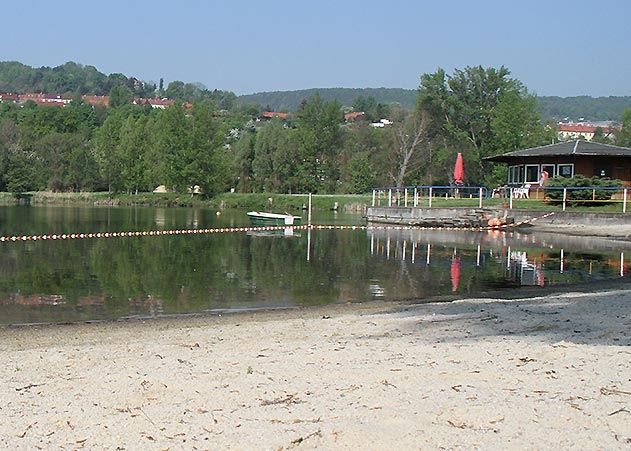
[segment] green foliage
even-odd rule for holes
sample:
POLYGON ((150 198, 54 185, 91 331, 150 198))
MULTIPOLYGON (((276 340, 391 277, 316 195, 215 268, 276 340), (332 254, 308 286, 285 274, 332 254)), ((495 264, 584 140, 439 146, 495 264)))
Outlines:
POLYGON ((344 187, 344 191, 353 194, 360 194, 370 192, 375 186, 376 175, 369 158, 368 154, 364 153, 352 155, 346 169, 348 181, 346 183, 344 187))
POLYGON ((631 147, 631 108, 627 108, 624 112, 621 118, 621 129, 616 135, 616 144, 620 146, 627 147, 631 147))
POLYGON ((396 88, 320 88, 291 91, 264 92, 239 96, 236 101, 241 105, 250 105, 254 104, 267 106, 274 111, 297 111, 305 100, 317 95, 325 102, 336 101, 345 106, 352 106, 358 97, 368 98, 372 97, 378 104, 386 105, 399 104, 406 108, 413 108, 416 100, 416 90, 412 90, 396 88))
POLYGON ((615 180, 595 176, 590 178, 579 175, 575 175, 573 178, 557 177, 548 180, 545 189, 545 194, 548 199, 558 201, 563 199, 563 188, 568 188, 567 193, 567 199, 575 203, 580 203, 580 201, 609 200, 616 190, 623 186, 623 182, 619 180, 615 180), (576 189, 587 187, 589 189, 576 189))

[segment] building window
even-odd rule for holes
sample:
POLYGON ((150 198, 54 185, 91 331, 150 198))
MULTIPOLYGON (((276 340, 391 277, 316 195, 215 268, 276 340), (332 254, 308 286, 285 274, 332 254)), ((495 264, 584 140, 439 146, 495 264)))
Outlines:
POLYGON ((574 164, 559 164, 557 167, 557 175, 564 177, 570 178, 573 177, 574 173, 574 164))
POLYGON ((606 177, 611 178, 612 176, 613 170, 612 172, 612 167, 608 165, 596 165, 594 169, 594 175, 600 177, 606 177))
POLYGON ((539 165, 535 165, 529 164, 531 165, 525 165, 525 183, 538 183, 540 179, 540 169, 539 165))
POLYGON ((551 178, 557 175, 555 169, 555 165, 553 164, 542 164, 541 167, 541 171, 544 172, 544 171, 548 173, 548 177, 551 178))
POLYGON ((523 184, 524 180, 525 165, 517 165, 515 166, 509 166, 509 174, 508 181, 510 185, 519 184, 523 184))

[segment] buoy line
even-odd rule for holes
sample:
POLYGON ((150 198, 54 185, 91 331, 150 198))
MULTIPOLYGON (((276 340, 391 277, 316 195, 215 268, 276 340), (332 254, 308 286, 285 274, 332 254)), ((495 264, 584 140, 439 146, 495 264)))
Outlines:
POLYGON ((196 235, 222 233, 232 233, 256 231, 281 231, 289 228, 295 230, 408 230, 449 230, 466 231, 499 230, 504 229, 499 227, 490 229, 477 227, 421 227, 410 225, 337 225, 314 224, 310 225, 266 226, 244 227, 224 227, 197 229, 185 229, 163 230, 110 232, 80 233, 62 233, 35 235, 13 235, 0 237, 0 242, 7 243, 33 241, 49 241, 87 239, 94 239, 128 237, 165 236, 186 235, 196 235))

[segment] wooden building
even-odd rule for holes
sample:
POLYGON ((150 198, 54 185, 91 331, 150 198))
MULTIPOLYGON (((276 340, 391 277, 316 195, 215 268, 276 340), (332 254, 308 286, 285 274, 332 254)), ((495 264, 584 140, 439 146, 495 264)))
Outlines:
POLYGON ((521 150, 485 158, 486 161, 504 163, 508 164, 508 186, 519 187, 527 185, 533 187, 540 186, 544 181, 546 177, 553 177, 557 176, 570 177, 577 175, 588 177, 596 176, 622 180, 626 185, 631 185, 631 149, 623 147, 580 140, 575 140, 521 150))

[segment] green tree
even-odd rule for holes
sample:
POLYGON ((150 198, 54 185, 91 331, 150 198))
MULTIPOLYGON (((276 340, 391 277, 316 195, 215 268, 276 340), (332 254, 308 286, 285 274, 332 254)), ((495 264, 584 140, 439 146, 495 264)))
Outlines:
POLYGON ((625 147, 631 147, 631 108, 625 110, 621 118, 621 129, 617 132, 615 141, 617 145, 625 147))
POLYGON ((133 92, 125 85, 120 84, 113 87, 109 93, 109 105, 111 108, 115 108, 131 104, 133 100, 133 92))
POLYGON ((298 123, 296 133, 296 137, 299 148, 303 171, 306 176, 298 188, 305 191, 322 192, 335 192, 339 179, 339 169, 337 161, 342 144, 342 136, 341 124, 343 120, 341 106, 337 101, 325 102, 317 94, 301 104, 298 114, 298 123))
POLYGON ((347 166, 346 171, 348 174, 348 180, 344 187, 346 192, 356 194, 360 194, 368 192, 375 187, 376 176, 375 175, 375 171, 371 163, 370 156, 367 152, 362 153, 358 153, 352 156, 347 166))

